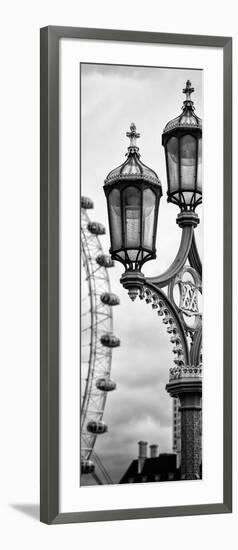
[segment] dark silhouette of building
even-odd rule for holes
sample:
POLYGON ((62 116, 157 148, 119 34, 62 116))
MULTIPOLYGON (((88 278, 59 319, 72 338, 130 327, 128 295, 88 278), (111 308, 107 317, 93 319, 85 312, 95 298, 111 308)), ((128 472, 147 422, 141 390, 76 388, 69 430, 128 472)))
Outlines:
POLYGON ((150 445, 150 457, 147 456, 147 449, 148 443, 143 441, 138 442, 139 449, 138 458, 132 461, 129 467, 119 482, 120 484, 131 483, 138 483, 172 481, 180 479, 180 470, 176 465, 177 458, 176 454, 164 453, 158 454, 158 445, 150 445))

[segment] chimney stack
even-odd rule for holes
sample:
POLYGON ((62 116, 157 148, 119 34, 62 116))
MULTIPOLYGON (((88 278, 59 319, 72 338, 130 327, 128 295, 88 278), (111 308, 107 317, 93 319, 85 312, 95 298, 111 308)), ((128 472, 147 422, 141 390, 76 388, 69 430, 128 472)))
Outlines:
POLYGON ((139 441, 138 444, 139 449, 139 453, 138 457, 141 458, 147 458, 147 449, 148 443, 144 441, 139 441))
POLYGON ((150 447, 150 458, 156 458, 158 455, 158 445, 156 444, 151 444, 150 447))
POLYGON ((148 443, 144 441, 139 441, 138 444, 139 449, 138 456, 138 471, 139 475, 141 473, 143 469, 144 463, 147 457, 147 449, 148 443))

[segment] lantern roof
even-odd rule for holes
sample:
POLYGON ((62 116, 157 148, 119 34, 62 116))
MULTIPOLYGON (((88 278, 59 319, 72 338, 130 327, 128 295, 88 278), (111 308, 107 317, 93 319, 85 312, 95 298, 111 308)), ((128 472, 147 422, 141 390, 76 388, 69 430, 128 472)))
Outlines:
POLYGON ((183 93, 186 94, 186 98, 183 104, 182 109, 182 113, 177 117, 168 122, 165 127, 163 133, 168 133, 177 129, 198 129, 202 130, 202 119, 197 116, 194 111, 195 111, 194 103, 191 99, 191 95, 194 91, 194 89, 191 85, 191 81, 187 79, 186 86, 183 90, 183 93))
POLYGON ((137 145, 136 141, 140 136, 136 129, 135 123, 131 123, 130 127, 130 131, 125 134, 130 140, 130 144, 128 148, 128 152, 126 154, 126 158, 125 162, 111 171, 107 176, 105 180, 105 185, 109 185, 117 181, 132 180, 143 180, 154 184, 161 185, 160 181, 155 171, 143 164, 140 158, 139 148, 137 145))

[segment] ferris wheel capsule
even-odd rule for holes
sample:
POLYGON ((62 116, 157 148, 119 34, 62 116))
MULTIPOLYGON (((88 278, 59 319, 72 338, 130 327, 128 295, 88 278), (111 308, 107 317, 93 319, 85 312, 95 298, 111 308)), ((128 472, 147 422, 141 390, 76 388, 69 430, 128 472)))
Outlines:
POLYGON ((101 294, 100 298, 102 303, 106 305, 115 306, 120 304, 120 300, 118 296, 115 294, 111 292, 106 292, 102 294, 101 294))
POLYGON ((87 209, 91 209, 94 208, 94 204, 92 200, 90 198, 86 197, 81 197, 81 208, 87 209))
POLYGON ((102 267, 109 268, 114 267, 115 263, 114 260, 112 260, 111 256, 105 254, 101 254, 97 256, 96 259, 97 264, 101 266, 102 267))
POLYGON ((98 222, 89 222, 87 227, 89 232, 95 235, 104 235, 106 232, 104 225, 98 222))
POLYGON ((110 348, 119 347, 120 345, 120 339, 114 335, 112 334, 104 334, 100 339, 101 343, 106 347, 110 348))
POLYGON ((97 434, 97 435, 105 433, 108 431, 108 426, 103 421, 99 421, 94 420, 90 421, 89 421, 87 425, 87 431, 93 434, 97 434))
POLYGON ((112 391, 114 391, 116 388, 116 383, 109 378, 98 378, 96 382, 96 386, 99 390, 107 392, 112 391))
POLYGON ((89 474, 94 473, 95 469, 95 467, 94 463, 90 460, 81 460, 81 474, 89 474))

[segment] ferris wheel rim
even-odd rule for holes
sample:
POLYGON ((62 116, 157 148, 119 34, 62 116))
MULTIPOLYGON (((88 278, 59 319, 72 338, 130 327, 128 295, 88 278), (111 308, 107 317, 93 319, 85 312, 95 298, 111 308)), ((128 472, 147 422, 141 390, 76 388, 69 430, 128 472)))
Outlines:
MULTIPOLYGON (((81 447, 81 458, 89 460, 93 452, 95 444, 97 438, 97 434, 87 433, 87 424, 88 418, 102 421, 108 393, 97 388, 96 381, 99 377, 98 374, 100 369, 95 368, 97 364, 102 363, 100 355, 104 347, 101 343, 98 345, 98 336, 100 332, 98 329, 99 323, 99 314, 102 314, 101 309, 103 304, 99 300, 99 296, 102 294, 101 287, 97 288, 97 277, 95 271, 95 258, 90 252, 87 245, 94 243, 94 247, 98 252, 99 255, 103 255, 103 249, 100 240, 97 235, 89 232, 88 227, 90 219, 85 209, 82 209, 81 219, 84 221, 81 224, 81 251, 83 259, 83 265, 86 272, 89 292, 91 328, 90 343, 90 352, 89 356, 87 381, 85 386, 81 409, 81 441, 86 447, 81 447), (89 411, 90 402, 94 402, 91 398, 93 388, 94 392, 98 391, 98 398, 100 402, 100 410, 89 411)), ((104 356, 105 366, 101 368, 101 374, 110 377, 112 357, 112 349, 105 349, 104 356)), ((112 308, 104 305, 105 311, 105 322, 101 325, 107 325, 107 332, 112 334, 113 328, 113 323, 112 308)), ((101 266, 97 266, 97 273, 100 269, 103 281, 104 291, 110 293, 111 291, 109 276, 105 267, 101 266)))

